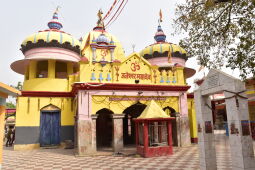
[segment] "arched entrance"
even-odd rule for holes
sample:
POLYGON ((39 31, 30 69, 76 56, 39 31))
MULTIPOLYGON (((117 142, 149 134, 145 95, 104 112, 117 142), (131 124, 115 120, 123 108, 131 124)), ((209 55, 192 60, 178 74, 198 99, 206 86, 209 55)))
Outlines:
POLYGON ((111 147, 112 145, 112 139, 113 133, 112 135, 113 129, 113 125, 111 115, 114 113, 110 110, 105 108, 100 110, 95 114, 99 114, 98 115, 96 122, 96 138, 97 148, 107 147, 111 147))
POLYGON ((46 106, 41 109, 40 124, 40 138, 39 143, 40 141, 40 146, 50 146, 59 145, 60 143, 60 126, 61 128, 60 116, 61 110, 57 107, 51 104, 46 106))
POLYGON ((125 116, 123 120, 123 131, 124 145, 131 144, 135 144, 135 136, 136 138, 135 131, 135 124, 133 120, 131 119, 139 117, 140 115, 146 107, 146 105, 139 102, 131 106, 127 108, 122 112, 126 115, 125 116))
MULTIPOLYGON (((177 124, 176 119, 172 121, 172 138, 173 146, 178 146, 178 142, 177 129, 177 124)), ((163 109, 170 117, 176 117, 176 113, 175 109, 174 109, 171 107, 168 106, 163 109)))

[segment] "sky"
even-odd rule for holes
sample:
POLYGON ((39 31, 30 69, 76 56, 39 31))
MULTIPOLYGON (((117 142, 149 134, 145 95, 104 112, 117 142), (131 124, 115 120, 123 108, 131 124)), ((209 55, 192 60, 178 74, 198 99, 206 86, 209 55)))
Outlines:
MULTIPOLYGON (((1 56, 0 57, 0 81, 9 85, 17 85, 18 80, 19 81, 23 82, 23 76, 11 70, 10 65, 12 62, 25 58, 19 49, 22 42, 29 35, 39 31, 47 29, 47 23, 51 20, 53 12, 54 12, 57 6, 60 6, 59 17, 60 21, 63 25, 63 31, 69 33, 78 39, 90 31, 96 26, 98 9, 102 9, 105 15, 115 0, 31 0, 9 0, 7 1, 3 1, 0 7, 1 24, 0 29, 1 36, 0 43, 1 56)), ((154 42, 153 37, 157 28, 160 8, 162 11, 163 17, 162 28, 167 37, 167 41, 178 44, 183 35, 177 35, 173 36, 174 31, 173 24, 174 24, 173 20, 175 17, 175 8, 177 3, 183 3, 185 0, 128 0, 128 2, 118 19, 106 30, 116 36, 122 44, 127 56, 133 52, 132 45, 135 45, 135 51, 139 52, 144 48, 154 42)), ((195 58, 191 58, 186 62, 186 66, 197 70, 199 66, 197 64, 195 58)), ((188 84, 192 84, 194 79, 204 75, 200 72, 188 80, 188 84)), ((233 76, 237 76, 236 72, 229 70, 225 71, 233 76)))

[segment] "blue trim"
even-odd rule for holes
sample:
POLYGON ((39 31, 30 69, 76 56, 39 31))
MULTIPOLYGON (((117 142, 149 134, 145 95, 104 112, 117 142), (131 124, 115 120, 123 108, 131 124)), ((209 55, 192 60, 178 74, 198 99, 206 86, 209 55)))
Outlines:
POLYGON ((162 75, 161 78, 160 83, 164 83, 164 79, 162 75))
POLYGON ((173 79, 172 83, 176 83, 176 80, 174 76, 173 79))
POLYGON ((99 74, 99 79, 97 80, 101 81, 104 80, 104 79, 102 75, 102 73, 99 74))
POLYGON ((95 73, 93 71, 91 75, 91 79, 92 81, 96 80, 95 75, 95 73))
POLYGON ((60 44, 62 44, 63 39, 63 35, 61 31, 60 33, 60 44))
POLYGON ((33 44, 34 43, 36 43, 36 38, 38 33, 37 32, 34 36, 33 44))
POLYGON ((171 82, 169 77, 167 77, 166 83, 170 83, 171 82))
POLYGON ((150 49, 150 55, 152 55, 153 51, 152 47, 153 49, 153 46, 151 46, 150 49))
POLYGON ((109 74, 108 72, 106 80, 109 81, 111 81, 112 80, 110 76, 110 72, 109 74))
POLYGON ((50 32, 50 30, 47 35, 46 43, 47 42, 48 43, 49 42, 50 32))
POLYGON ((74 46, 74 40, 72 36, 72 46, 74 46))

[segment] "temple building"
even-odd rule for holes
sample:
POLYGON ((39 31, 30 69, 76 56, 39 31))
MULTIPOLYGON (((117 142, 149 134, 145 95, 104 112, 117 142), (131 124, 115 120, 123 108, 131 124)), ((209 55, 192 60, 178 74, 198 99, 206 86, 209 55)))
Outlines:
POLYGON ((24 81, 22 93, 18 98, 16 116, 16 133, 15 150, 39 148, 45 146, 60 145, 69 140, 73 141, 79 155, 93 154, 102 147, 112 147, 113 151, 117 152, 127 145, 135 144, 136 133, 133 119, 139 117, 150 101, 154 100, 170 117, 177 117, 172 128, 174 146, 186 146, 197 139, 195 123, 194 100, 188 96, 186 91, 191 87, 186 83, 186 79, 194 75, 195 71, 185 66, 188 57, 186 51, 178 45, 167 42, 163 30, 159 24, 154 37, 155 43, 144 48, 140 53, 134 53, 126 56, 119 40, 114 36, 105 30, 104 24, 100 13, 96 27, 79 41, 69 34, 62 30, 62 25, 58 19, 58 12, 56 11, 46 30, 40 31, 29 36, 22 42, 21 50, 26 58, 11 63, 11 68, 18 73, 24 75, 24 81))

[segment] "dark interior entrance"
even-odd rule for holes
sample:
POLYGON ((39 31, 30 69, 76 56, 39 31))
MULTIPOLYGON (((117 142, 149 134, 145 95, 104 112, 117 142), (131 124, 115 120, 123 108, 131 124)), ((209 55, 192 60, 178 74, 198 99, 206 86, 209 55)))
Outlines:
MULTIPOLYGON (((172 120, 172 138, 173 146, 178 146, 178 142, 177 129, 177 123, 176 119, 174 120, 172 120)), ((168 106, 163 109, 169 116, 177 118, 176 117, 176 111, 171 107, 168 106)))
POLYGON ((127 108, 122 112, 126 115, 125 116, 123 120, 123 131, 124 145, 133 144, 135 144, 135 139, 136 135, 135 128, 135 124, 133 120, 133 118, 136 118, 140 116, 140 115, 146 107, 146 105, 139 102, 131 106, 127 108))
POLYGON ((60 110, 43 110, 41 111, 40 126, 40 146, 46 146, 59 145, 60 143, 60 110))
POLYGON ((107 147, 111 147, 112 145, 112 139, 113 133, 112 135, 113 129, 113 124, 111 116, 114 113, 110 110, 105 108, 100 110, 95 114, 99 114, 98 115, 96 122, 96 136, 97 148, 107 147))

